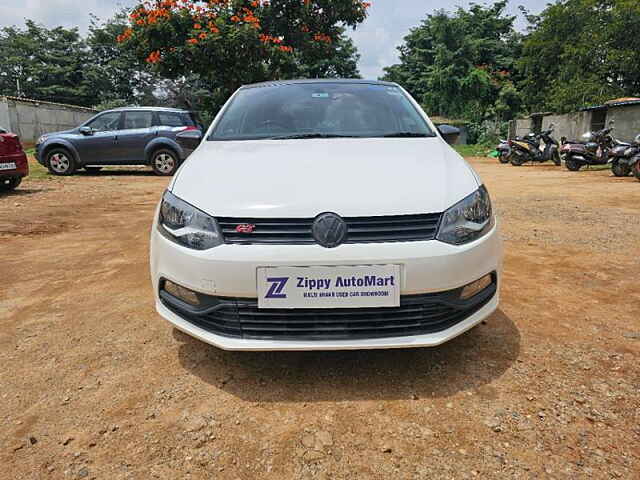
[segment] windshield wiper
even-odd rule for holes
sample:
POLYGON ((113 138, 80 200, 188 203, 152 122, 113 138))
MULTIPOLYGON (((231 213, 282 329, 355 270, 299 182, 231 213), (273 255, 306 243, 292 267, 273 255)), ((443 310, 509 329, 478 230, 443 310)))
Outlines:
POLYGON ((380 137, 387 138, 414 138, 433 137, 434 135, 422 133, 414 132, 393 132, 395 133, 385 134, 380 137))
POLYGON ((355 136, 351 135, 328 134, 318 133, 305 133, 301 134, 295 134, 279 136, 269 137, 270 140, 300 139, 328 138, 356 138, 355 136))

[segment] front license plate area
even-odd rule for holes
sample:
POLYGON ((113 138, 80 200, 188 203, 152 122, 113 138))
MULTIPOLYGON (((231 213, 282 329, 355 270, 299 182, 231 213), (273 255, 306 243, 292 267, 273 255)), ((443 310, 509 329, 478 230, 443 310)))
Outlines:
POLYGON ((14 162, 11 162, 7 163, 0 163, 0 171, 3 170, 12 170, 16 169, 16 165, 14 162))
POLYGON ((320 266, 298 267, 260 267, 257 271, 258 307, 264 309, 286 308, 290 309, 309 308, 355 308, 378 307, 396 307, 400 305, 400 265, 361 265, 359 266, 320 266))

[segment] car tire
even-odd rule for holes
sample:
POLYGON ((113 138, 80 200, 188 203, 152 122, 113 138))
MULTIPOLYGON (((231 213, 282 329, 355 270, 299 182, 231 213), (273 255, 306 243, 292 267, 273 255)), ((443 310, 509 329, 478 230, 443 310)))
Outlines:
POLYGON ((500 153, 498 157, 500 163, 502 164, 506 164, 510 162, 510 157, 508 154, 500 153))
POLYGON ((46 158, 46 164, 48 169, 51 174, 61 176, 66 176, 73 175, 77 168, 76 162, 70 151, 64 148, 54 148, 47 153, 46 158))
POLYGON ((629 166, 625 164, 621 164, 621 163, 617 161, 613 163, 612 164, 612 173, 617 177, 624 177, 628 176, 631 170, 629 166))
POLYGON ((0 179, 0 192, 6 192, 11 191, 15 189, 20 185, 22 181, 22 177, 19 177, 11 177, 0 179))
POLYGON ((84 167, 84 169, 87 173, 91 174, 95 174, 102 170, 102 167, 84 167))
POLYGON ((582 165, 570 157, 566 159, 565 164, 566 168, 571 171, 579 171, 582 165))
POLYGON ((173 151, 169 149, 160 149, 153 152, 151 156, 151 165, 155 174, 161 176, 173 176, 179 166, 179 159, 177 154, 173 151))

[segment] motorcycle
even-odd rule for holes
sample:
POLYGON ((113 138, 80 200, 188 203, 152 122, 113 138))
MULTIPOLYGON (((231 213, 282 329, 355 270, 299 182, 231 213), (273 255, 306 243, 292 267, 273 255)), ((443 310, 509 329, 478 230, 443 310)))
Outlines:
MULTIPOLYGON (((621 172, 626 172, 625 175, 618 175, 614 170, 614 175, 619 176, 625 176, 631 173, 640 181, 640 135, 637 135, 631 145, 625 149, 624 155, 618 158, 618 167, 621 172)), ((613 163, 612 165, 612 171, 613 169, 613 163)))
POLYGON ((505 164, 509 163, 511 159, 512 150, 510 145, 509 140, 505 140, 501 139, 500 143, 496 149, 498 153, 498 158, 500 163, 505 164))
POLYGON ((538 135, 531 133, 521 139, 516 138, 508 143, 512 147, 511 164, 515 166, 520 166, 527 162, 545 162, 551 159, 558 167, 561 163, 558 141, 553 138, 554 125, 552 124, 549 129, 543 131, 538 135), (541 145, 541 141, 544 142, 544 149, 541 145))
POLYGON ((604 165, 611 162, 610 152, 616 146, 616 142, 610 134, 614 129, 613 122, 610 122, 609 127, 598 131, 588 132, 582 136, 583 141, 567 141, 560 147, 560 153, 564 156, 566 168, 571 171, 578 171, 582 167, 586 165, 604 165))
POLYGON ((633 159, 640 151, 640 135, 635 137, 635 138, 633 143, 628 143, 616 141, 617 145, 613 147, 610 154, 611 158, 611 165, 612 173, 617 177, 626 177, 631 173, 634 162, 633 159))

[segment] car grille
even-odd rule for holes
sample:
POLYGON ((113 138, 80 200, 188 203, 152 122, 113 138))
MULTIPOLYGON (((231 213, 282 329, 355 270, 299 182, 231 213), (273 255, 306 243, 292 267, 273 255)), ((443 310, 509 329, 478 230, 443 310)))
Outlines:
MULTIPOLYGON (((433 240, 436 235, 441 213, 429 214, 362 217, 347 217, 343 218, 348 228, 348 236, 344 243, 352 243, 403 242, 433 240)), ((313 244, 317 243, 312 235, 311 229, 315 218, 239 218, 217 217, 218 223, 223 233, 226 244, 313 244), (240 233, 235 230, 240 225, 254 225, 252 233, 240 233)))
POLYGON ((198 294, 204 301, 213 306, 199 312, 161 290, 160 297, 168 308, 186 320, 208 331, 219 335, 246 339, 281 340, 330 340, 376 338, 421 335, 439 332, 448 329, 476 312, 492 298, 496 291, 495 275, 494 283, 468 301, 458 301, 460 289, 444 292, 415 295, 401 296, 401 306, 388 308, 324 309, 259 309, 255 299, 247 299, 215 297, 198 294))

